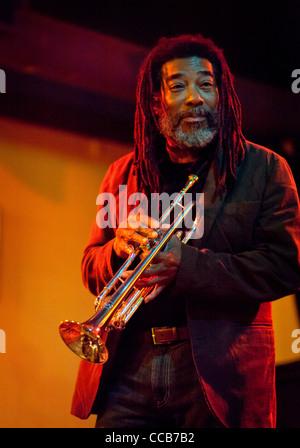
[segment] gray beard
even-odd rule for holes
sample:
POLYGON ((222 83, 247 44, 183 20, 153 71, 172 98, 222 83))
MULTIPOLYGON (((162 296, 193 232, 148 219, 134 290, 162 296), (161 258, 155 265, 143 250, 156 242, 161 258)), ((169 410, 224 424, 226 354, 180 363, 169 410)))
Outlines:
MULTIPOLYGON (((176 145, 179 149, 198 148, 200 149, 205 147, 212 142, 215 137, 218 133, 218 128, 219 116, 217 111, 207 113, 207 124, 205 128, 201 127, 196 123, 190 125, 190 131, 183 131, 181 124, 181 120, 184 115, 171 118, 164 112, 161 112, 159 116, 159 123, 160 131, 165 137, 169 137, 176 145)), ((195 109, 191 112, 197 113, 195 109)))

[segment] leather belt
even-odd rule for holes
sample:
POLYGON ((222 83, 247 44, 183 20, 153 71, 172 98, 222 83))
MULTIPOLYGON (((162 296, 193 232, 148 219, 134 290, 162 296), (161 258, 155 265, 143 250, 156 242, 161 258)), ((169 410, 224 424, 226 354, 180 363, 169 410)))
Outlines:
POLYGON ((154 345, 169 344, 189 339, 189 334, 188 327, 154 327, 149 331, 141 332, 140 335, 143 342, 152 342, 154 345))

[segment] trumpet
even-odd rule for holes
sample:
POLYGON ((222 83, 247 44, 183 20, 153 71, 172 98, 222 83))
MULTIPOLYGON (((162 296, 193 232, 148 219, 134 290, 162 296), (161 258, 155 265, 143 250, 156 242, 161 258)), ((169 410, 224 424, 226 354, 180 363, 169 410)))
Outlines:
POLYGON ((198 225, 199 218, 197 214, 192 227, 185 235, 179 228, 185 218, 191 211, 195 204, 193 200, 183 207, 181 203, 183 196, 198 180, 198 176, 190 174, 186 184, 173 201, 168 209, 164 212, 159 221, 158 237, 154 240, 153 244, 145 258, 138 263, 126 280, 122 279, 123 274, 142 251, 141 246, 129 255, 125 262, 114 276, 104 288, 95 300, 95 314, 89 319, 82 323, 65 320, 59 325, 59 333, 66 345, 79 357, 92 363, 103 364, 107 361, 109 354, 105 344, 107 333, 113 330, 123 330, 130 319, 154 287, 146 287, 139 289, 135 287, 136 282, 140 279, 144 271, 151 263, 157 254, 163 249, 175 233, 185 245, 198 225), (177 205, 181 206, 181 210, 168 229, 162 230, 164 223, 174 210, 177 205))

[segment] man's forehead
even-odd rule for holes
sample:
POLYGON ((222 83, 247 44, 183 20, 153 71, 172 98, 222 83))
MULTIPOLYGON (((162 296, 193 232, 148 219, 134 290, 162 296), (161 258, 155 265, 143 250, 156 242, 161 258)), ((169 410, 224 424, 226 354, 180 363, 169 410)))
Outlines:
POLYGON ((187 75, 191 73, 195 74, 196 73, 207 75, 214 77, 214 72, 213 67, 210 61, 205 58, 201 58, 197 56, 192 56, 190 57, 182 58, 178 58, 170 60, 164 63, 161 69, 162 79, 167 80, 174 77, 187 75))

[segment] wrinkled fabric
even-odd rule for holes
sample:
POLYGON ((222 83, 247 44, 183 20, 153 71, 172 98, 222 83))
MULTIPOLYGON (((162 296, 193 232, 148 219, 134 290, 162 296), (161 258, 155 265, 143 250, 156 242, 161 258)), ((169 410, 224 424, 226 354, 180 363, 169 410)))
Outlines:
MULTIPOLYGON (((248 142, 246 146, 246 156, 237 171, 234 189, 221 197, 214 198, 215 189, 214 168, 210 169, 204 187, 204 236, 183 246, 181 260, 177 276, 171 290, 174 297, 184 297, 196 371, 210 408, 222 423, 228 427, 276 427, 275 370, 274 339, 270 302, 298 291, 300 283, 299 262, 299 201, 295 184, 290 170, 285 160, 270 150, 248 142)), ((95 222, 82 260, 82 272, 85 285, 96 296, 112 276, 116 265, 111 241, 115 235, 115 229, 108 228, 100 229, 95 222)), ((83 361, 79 373, 71 412, 81 418, 87 418, 92 409, 100 381, 98 396, 101 401, 101 390, 104 390, 111 363, 104 365, 103 374, 100 380, 101 368, 92 367, 83 361)), ((134 173, 133 154, 128 154, 111 165, 99 191, 112 193, 117 199, 116 213, 118 222, 121 208, 128 205, 119 196, 119 185, 127 184, 128 195, 138 190, 134 173)), ((115 347, 109 356, 122 356, 113 341, 121 336, 112 331, 107 338, 115 347)))

